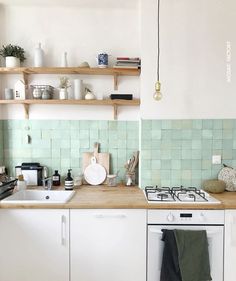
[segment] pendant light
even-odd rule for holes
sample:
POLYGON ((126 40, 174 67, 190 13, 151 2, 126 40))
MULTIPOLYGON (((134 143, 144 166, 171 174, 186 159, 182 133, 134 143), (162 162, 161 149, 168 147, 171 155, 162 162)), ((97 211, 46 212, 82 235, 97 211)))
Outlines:
POLYGON ((157 82, 155 84, 155 92, 153 96, 154 100, 158 101, 162 99, 161 87, 160 78, 160 0, 157 0, 157 9, 158 7, 157 14, 157 41, 158 39, 157 48, 157 82))

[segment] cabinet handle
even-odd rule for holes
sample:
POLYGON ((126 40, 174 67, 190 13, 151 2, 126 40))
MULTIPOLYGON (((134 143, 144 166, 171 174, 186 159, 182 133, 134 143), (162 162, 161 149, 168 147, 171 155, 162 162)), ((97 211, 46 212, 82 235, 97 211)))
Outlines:
POLYGON ((98 219, 125 219, 127 216, 124 214, 95 214, 94 217, 98 219))
POLYGON ((61 245, 65 245, 66 243, 66 218, 63 214, 61 217, 61 245))

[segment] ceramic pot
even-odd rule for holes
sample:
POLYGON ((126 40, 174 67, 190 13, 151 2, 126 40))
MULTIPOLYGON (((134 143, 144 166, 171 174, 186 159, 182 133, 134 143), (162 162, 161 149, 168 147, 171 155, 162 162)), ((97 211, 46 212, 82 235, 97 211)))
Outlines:
POLYGON ((97 59, 98 67, 101 68, 107 68, 108 66, 108 54, 106 53, 100 53, 99 55, 98 53, 97 59))
POLYGON ((59 92, 59 96, 60 100, 64 100, 68 99, 68 93, 67 89, 63 88, 61 88, 59 92))
POLYGON ((5 59, 6 67, 20 67, 20 59, 12 56, 7 57, 5 59))

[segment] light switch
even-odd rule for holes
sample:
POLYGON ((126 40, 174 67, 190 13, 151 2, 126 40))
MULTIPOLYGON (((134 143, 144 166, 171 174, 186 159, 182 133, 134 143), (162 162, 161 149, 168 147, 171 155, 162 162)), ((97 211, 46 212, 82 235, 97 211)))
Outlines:
POLYGON ((216 164, 221 164, 221 155, 213 155, 212 158, 212 164, 218 165, 216 164))

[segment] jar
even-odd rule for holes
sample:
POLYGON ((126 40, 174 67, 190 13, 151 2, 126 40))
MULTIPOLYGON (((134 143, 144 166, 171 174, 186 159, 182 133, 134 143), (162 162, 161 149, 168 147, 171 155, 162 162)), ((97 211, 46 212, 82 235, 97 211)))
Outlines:
POLYGON ((107 185, 111 187, 114 186, 116 186, 117 182, 117 175, 107 175, 107 185))
POLYGON ((81 186, 83 183, 83 174, 79 174, 78 176, 75 176, 74 181, 74 186, 81 186))
POLYGON ((44 100, 48 99, 51 99, 51 91, 45 88, 42 93, 42 99, 46 99, 44 100))
POLYGON ((33 93, 33 98, 36 99, 41 99, 42 97, 42 93, 41 89, 37 88, 34 88, 33 93))

